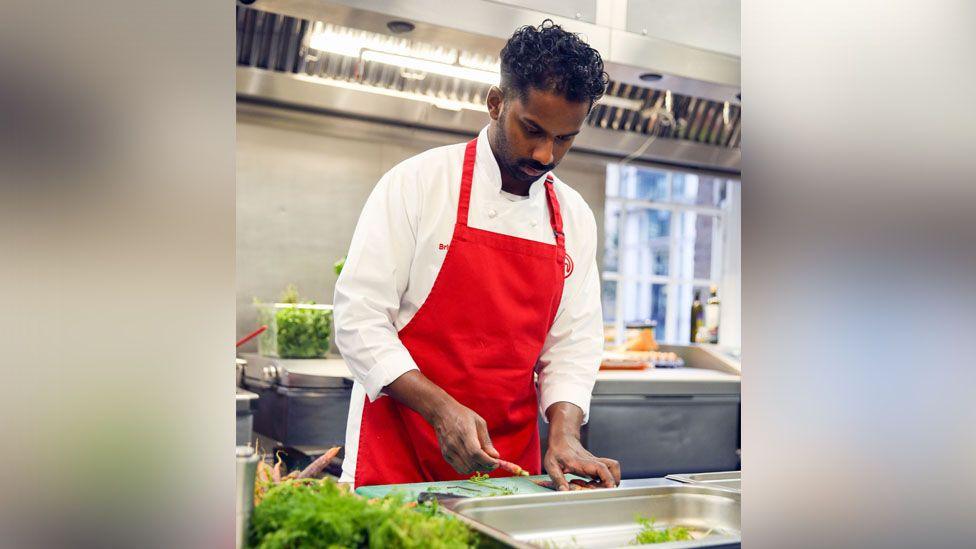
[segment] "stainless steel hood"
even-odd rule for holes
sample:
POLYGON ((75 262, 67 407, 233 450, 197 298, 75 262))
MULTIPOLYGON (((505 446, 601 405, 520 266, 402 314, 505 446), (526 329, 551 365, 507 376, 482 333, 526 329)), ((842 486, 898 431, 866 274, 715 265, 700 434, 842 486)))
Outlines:
MULTIPOLYGON (((419 23, 406 40, 395 36, 385 27, 392 17, 320 0, 258 0, 253 6, 287 10, 289 14, 237 6, 237 92, 239 101, 267 104, 299 110, 345 116, 469 135, 478 131, 487 121, 486 114, 473 109, 482 108, 489 85, 430 73, 418 78, 396 67, 317 50, 309 46, 310 38, 327 26, 349 32, 369 34, 375 38, 453 48, 465 54, 495 61, 505 39, 419 23), (430 103, 439 101, 452 103, 443 109, 430 103)), ((712 171, 735 176, 739 175, 740 109, 739 104, 677 93, 670 87, 676 80, 691 81, 673 76, 661 79, 671 91, 631 83, 617 76, 645 70, 631 65, 624 71, 608 63, 612 80, 604 103, 596 106, 586 121, 590 127, 579 136, 573 149, 616 158, 625 158, 641 148, 645 149, 634 160, 712 171), (664 109, 670 103, 670 116, 664 109)), ((495 24, 506 28, 506 37, 520 24, 537 24, 541 17, 537 13, 532 20, 495 24)), ((695 88, 695 81, 684 88, 695 88)), ((398 6, 405 2, 386 2, 398 6)))

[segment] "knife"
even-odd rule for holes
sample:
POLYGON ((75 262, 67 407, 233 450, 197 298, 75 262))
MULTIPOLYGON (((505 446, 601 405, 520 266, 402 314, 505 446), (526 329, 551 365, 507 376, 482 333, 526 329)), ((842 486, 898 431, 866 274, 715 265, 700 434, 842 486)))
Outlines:
POLYGON ((417 498, 417 502, 421 504, 431 501, 435 501, 439 502, 443 500, 451 499, 466 498, 470 496, 454 494, 455 493, 432 492, 424 491, 417 498))

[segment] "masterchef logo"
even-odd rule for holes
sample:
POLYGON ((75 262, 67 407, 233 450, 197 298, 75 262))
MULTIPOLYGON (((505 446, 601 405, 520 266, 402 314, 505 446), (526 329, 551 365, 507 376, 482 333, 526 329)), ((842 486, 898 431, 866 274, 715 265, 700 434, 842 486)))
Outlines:
POLYGON ((569 255, 570 254, 566 254, 564 264, 564 278, 568 278, 572 273, 574 269, 574 265, 573 261, 569 255))

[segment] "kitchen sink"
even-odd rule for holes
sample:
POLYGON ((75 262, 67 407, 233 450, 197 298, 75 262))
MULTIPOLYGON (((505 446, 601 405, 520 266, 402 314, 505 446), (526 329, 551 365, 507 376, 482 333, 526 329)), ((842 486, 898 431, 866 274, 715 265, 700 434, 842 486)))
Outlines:
POLYGON ((544 547, 591 548, 629 547, 642 527, 637 522, 638 516, 654 520, 655 527, 683 526, 690 530, 694 540, 653 544, 662 548, 709 547, 734 547, 740 545, 740 494, 731 490, 692 485, 667 485, 647 487, 604 489, 484 498, 445 500, 444 507, 481 533, 513 547, 522 548, 544 547))

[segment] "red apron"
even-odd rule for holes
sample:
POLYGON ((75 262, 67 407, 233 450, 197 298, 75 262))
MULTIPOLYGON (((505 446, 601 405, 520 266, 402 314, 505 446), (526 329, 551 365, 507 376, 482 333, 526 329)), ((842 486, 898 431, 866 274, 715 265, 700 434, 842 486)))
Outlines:
MULTIPOLYGON (((486 421, 493 444, 503 459, 519 464, 533 474, 540 474, 541 462, 534 369, 555 316, 563 292, 565 252, 562 222, 550 174, 544 182, 556 245, 503 235, 467 226, 477 140, 472 140, 466 147, 454 233, 444 261, 428 297, 411 321, 398 333, 401 340, 424 375, 486 421)), ((387 396, 364 404, 355 477, 355 486, 462 479, 442 457, 434 429, 417 413, 387 396)))

